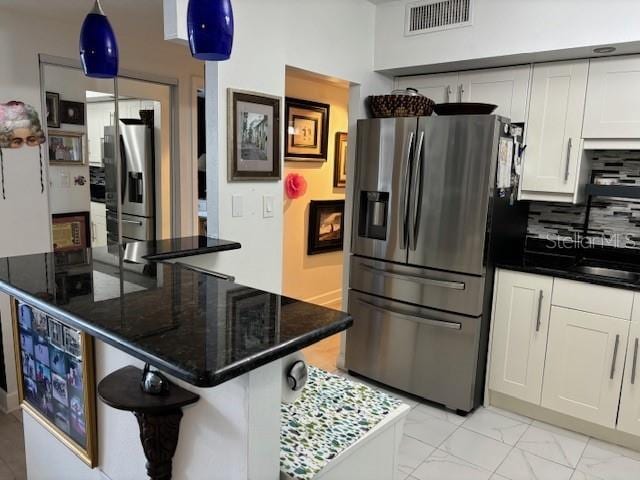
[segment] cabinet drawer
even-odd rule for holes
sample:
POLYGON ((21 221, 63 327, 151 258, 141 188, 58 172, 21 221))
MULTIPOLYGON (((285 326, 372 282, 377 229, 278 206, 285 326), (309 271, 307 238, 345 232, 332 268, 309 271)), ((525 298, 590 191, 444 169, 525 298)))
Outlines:
POLYGON ((552 304, 558 306, 604 315, 630 320, 631 316, 634 298, 634 292, 628 290, 606 287, 563 279, 555 279, 553 291, 552 304))

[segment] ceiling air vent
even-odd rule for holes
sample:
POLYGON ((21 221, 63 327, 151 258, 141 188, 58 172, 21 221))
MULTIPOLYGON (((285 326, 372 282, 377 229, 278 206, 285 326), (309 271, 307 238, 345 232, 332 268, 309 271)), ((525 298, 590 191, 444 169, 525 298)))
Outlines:
POLYGON ((406 6, 406 16, 405 35, 413 35, 426 33, 464 26, 471 25, 473 0, 444 0, 440 1, 434 0, 431 1, 427 0, 422 2, 411 3, 406 6))

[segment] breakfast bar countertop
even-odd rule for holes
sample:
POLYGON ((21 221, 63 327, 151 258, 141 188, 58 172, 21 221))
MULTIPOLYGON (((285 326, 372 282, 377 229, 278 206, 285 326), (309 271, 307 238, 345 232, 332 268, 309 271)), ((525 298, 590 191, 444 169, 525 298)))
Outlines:
POLYGON ((348 314, 243 285, 186 265, 159 262, 155 259, 179 258, 183 256, 173 250, 182 248, 188 256, 215 251, 215 243, 219 243, 222 251, 240 247, 238 243, 215 240, 183 240, 178 239, 151 245, 147 242, 130 243, 121 248, 105 247, 76 251, 72 254, 48 252, 0 259, 0 290, 129 354, 195 386, 212 387, 294 352, 350 327, 353 321, 348 314), (203 244, 206 251, 194 253, 197 245, 203 244))

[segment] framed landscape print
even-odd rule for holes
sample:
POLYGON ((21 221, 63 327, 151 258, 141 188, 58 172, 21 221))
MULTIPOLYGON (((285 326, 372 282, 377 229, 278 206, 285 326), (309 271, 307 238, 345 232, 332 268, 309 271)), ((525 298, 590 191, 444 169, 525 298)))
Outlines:
POLYGON ((228 181, 257 180, 280 180, 280 98, 251 92, 228 89, 228 181))
POLYGON ((330 105, 305 100, 295 99, 287 97, 285 101, 285 114, 287 122, 287 129, 285 155, 285 160, 294 161, 326 161, 327 157, 328 134, 330 109, 330 105))
POLYGON ((60 98, 58 93, 50 92, 46 92, 46 112, 47 126, 51 128, 60 128, 60 98))
POLYGON ((334 177, 333 184, 335 188, 346 188, 347 166, 347 133, 343 132, 337 132, 336 134, 334 158, 334 177))
POLYGON ((345 204, 344 200, 329 200, 327 201, 310 201, 310 207, 309 220, 308 243, 307 255, 312 255, 329 252, 342 250, 344 241, 344 212, 345 204))
POLYGON ((12 299, 13 324, 19 399, 22 409, 32 416, 59 440, 92 468, 97 464, 95 386, 92 338, 59 320, 54 319, 35 308, 12 299))
POLYGON ((85 161, 83 143, 84 145, 84 134, 73 132, 52 131, 49 133, 48 140, 49 164, 79 165, 84 165, 85 161))

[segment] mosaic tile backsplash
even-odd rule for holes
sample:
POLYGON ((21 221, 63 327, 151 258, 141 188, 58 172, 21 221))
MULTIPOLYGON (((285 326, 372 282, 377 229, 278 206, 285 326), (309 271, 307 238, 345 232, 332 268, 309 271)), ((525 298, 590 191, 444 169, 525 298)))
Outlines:
MULTIPOLYGON (((604 246, 640 249, 640 200, 601 197, 593 199, 586 234, 584 230, 587 211, 586 205, 570 205, 559 203, 531 202, 528 226, 528 237, 546 239, 553 241, 578 242, 592 246, 604 246)), ((601 151, 594 154, 592 174, 595 181, 599 178, 614 179, 615 184, 636 185, 640 188, 640 151, 601 151)))

